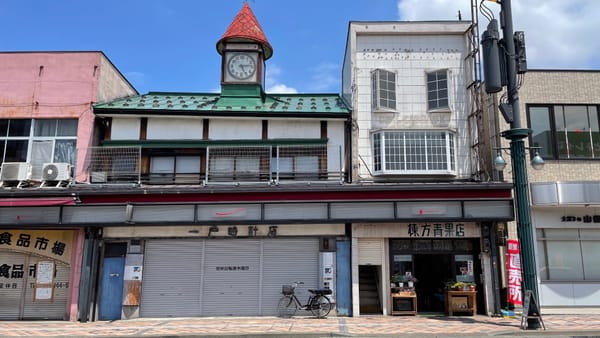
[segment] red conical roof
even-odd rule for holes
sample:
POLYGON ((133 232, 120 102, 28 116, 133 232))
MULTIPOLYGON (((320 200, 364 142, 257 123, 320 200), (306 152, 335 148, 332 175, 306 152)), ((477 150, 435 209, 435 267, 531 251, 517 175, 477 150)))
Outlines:
POLYGON ((263 45, 263 57, 265 61, 273 55, 273 50, 266 37, 261 27, 247 2, 245 2, 242 8, 222 37, 217 43, 217 50, 221 55, 226 41, 239 42, 257 42, 263 45))

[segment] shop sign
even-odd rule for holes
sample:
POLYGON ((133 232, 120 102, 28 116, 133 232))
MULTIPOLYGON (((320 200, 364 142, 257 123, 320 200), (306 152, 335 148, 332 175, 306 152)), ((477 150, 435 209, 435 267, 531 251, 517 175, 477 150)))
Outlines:
POLYGON ((71 249, 73 238, 73 231, 34 230, 14 230, 9 229, 5 230, 0 230, 0 250, 8 249, 8 250, 34 254, 52 258, 53 259, 68 264, 70 263, 71 255, 71 249))
POLYGON ((508 282, 508 302, 517 305, 522 305, 522 291, 521 287, 522 279, 522 273, 520 260, 519 245, 518 240, 513 239, 509 239, 507 243, 507 248, 508 258, 507 262, 508 282))
POLYGON ((249 271, 251 267, 247 266, 217 266, 216 269, 216 271, 249 271))
POLYGON ((448 238, 465 237, 465 225, 461 223, 433 223, 431 224, 427 223, 421 224, 413 223, 409 223, 407 229, 408 237, 438 238, 448 238))
POLYGON ((62 288, 69 288, 69 282, 63 282, 53 281, 54 269, 54 263, 50 268, 47 262, 43 262, 41 261, 36 264, 30 264, 26 269, 24 264, 15 264, 12 262, 0 261, 0 289, 19 289, 24 279, 27 278, 35 280, 35 282, 29 282, 29 288, 38 288, 40 284, 44 284, 45 287, 62 288), (38 271, 44 275, 42 276, 38 276, 38 271), (37 265, 41 264, 39 270, 37 265))
POLYGON ((561 222, 574 222, 593 223, 600 223, 600 215, 591 215, 577 216, 567 215, 561 217, 561 222))
POLYGON ((367 224, 357 224, 353 225, 353 233, 357 237, 390 237, 401 238, 424 239, 444 239, 467 238, 476 238, 481 236, 480 226, 476 223, 470 222, 424 222, 422 223, 389 223, 367 224))

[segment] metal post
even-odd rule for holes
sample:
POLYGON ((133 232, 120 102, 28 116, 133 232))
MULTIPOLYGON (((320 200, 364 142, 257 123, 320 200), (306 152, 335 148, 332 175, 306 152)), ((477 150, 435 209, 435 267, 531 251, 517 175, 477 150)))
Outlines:
MULTIPOLYGON (((521 121, 516 73, 515 44, 514 46, 511 6, 511 0, 502 0, 500 13, 503 32, 503 37, 506 49, 506 57, 508 103, 512 106, 514 120, 511 124, 511 129, 502 133, 502 136, 510 140, 510 144, 513 172, 514 191, 517 215, 517 233, 520 245, 521 262, 523 271, 523 280, 522 291, 531 290, 535 300, 539 301, 538 295, 536 267, 529 199, 527 170, 526 165, 524 140, 531 131, 521 127, 521 121)), ((527 324, 528 329, 540 328, 538 320, 530 319, 527 324)))

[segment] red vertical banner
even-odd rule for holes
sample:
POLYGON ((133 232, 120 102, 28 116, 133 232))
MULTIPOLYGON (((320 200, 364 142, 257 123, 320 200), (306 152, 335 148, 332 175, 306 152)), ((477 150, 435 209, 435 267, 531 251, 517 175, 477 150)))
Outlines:
POLYGON ((522 305, 522 291, 521 287, 522 281, 522 272, 520 259, 519 246, 518 240, 513 239, 509 239, 507 244, 509 249, 507 250, 508 256, 507 262, 508 282, 508 302, 517 305, 522 305))

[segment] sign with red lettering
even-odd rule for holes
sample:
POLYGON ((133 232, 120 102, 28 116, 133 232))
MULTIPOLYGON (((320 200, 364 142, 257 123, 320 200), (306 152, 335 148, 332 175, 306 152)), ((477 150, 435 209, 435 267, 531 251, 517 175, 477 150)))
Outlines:
POLYGON ((521 267, 520 258, 519 245, 518 240, 513 239, 509 239, 507 244, 508 246, 507 252, 508 254, 507 266, 508 278, 508 302, 517 305, 522 305, 522 291, 521 287, 522 281, 522 271, 521 267))

